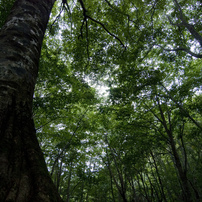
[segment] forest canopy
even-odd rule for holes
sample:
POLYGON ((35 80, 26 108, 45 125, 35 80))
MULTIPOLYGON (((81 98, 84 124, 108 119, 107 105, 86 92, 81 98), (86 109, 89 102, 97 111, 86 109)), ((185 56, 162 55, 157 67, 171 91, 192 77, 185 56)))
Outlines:
MULTIPOLYGON (((58 192, 64 201, 108 201, 166 201, 170 202, 181 201, 200 201, 202 197, 202 108, 202 2, 195 0, 102 0, 84 0, 72 1, 56 1, 49 22, 43 42, 39 66, 39 72, 33 100, 33 114, 38 140, 43 151, 48 169, 58 192)), ((12 1, 0 0, 1 27, 12 5, 12 1)))

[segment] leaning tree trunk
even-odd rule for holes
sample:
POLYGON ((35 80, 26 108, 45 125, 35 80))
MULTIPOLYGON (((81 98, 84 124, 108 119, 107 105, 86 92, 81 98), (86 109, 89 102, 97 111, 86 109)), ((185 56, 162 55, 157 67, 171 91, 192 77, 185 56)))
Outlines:
POLYGON ((43 201, 47 202, 52 201, 61 201, 60 197, 57 192, 55 187, 48 173, 42 152, 37 141, 35 129, 32 114, 32 103, 34 88, 37 76, 40 53, 43 38, 51 10, 55 0, 16 0, 16 1, 7 21, 1 30, 0 37, 0 201, 37 202, 43 201))

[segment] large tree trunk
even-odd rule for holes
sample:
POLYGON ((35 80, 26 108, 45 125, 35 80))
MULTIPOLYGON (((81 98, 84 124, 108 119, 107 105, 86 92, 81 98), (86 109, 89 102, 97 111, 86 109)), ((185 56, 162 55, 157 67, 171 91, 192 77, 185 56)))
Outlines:
POLYGON ((55 0, 17 0, 6 23, 3 27, 0 34, 0 201, 38 202, 61 201, 54 185, 48 173, 42 152, 37 141, 35 129, 32 114, 32 103, 34 88, 37 76, 41 45, 51 10, 55 0))

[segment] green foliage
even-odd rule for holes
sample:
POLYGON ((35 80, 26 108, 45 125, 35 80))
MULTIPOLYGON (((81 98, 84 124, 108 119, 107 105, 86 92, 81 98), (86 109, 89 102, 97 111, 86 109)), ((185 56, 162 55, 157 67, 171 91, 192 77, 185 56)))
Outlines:
POLYGON ((8 16, 13 5, 15 1, 16 0, 0 0, 0 28, 3 26, 8 16))
MULTIPOLYGON (((185 26, 172 25, 170 21, 180 24, 182 22, 179 11, 173 1, 94 1, 83 1, 87 11, 88 19, 84 18, 82 9, 79 3, 68 2, 71 13, 64 11, 57 17, 60 12, 60 3, 54 7, 44 42, 41 55, 39 75, 35 91, 33 107, 37 134, 47 162, 48 168, 59 192, 65 201, 186 201, 188 197, 194 201, 202 197, 201 170, 201 133, 202 127, 201 88, 202 84, 201 59, 196 59, 184 51, 174 51, 166 50, 181 47, 190 48, 200 55, 201 48, 192 35, 185 26), (98 88, 103 85, 108 86, 108 91, 103 97, 98 88), (188 183, 188 188, 185 187, 184 182, 188 183), (191 195, 184 191, 186 188, 191 195)), ((201 27, 200 1, 178 1, 188 23, 196 22, 195 28, 198 33, 201 27)))

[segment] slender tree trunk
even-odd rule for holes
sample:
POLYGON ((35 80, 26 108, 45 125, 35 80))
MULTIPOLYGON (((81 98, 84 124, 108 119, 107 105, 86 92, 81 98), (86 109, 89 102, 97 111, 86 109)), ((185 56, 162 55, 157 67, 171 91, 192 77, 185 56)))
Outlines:
POLYGON ((7 21, 1 30, 0 37, 0 201, 35 202, 43 201, 47 202, 52 201, 61 201, 60 197, 48 173, 42 152, 37 141, 35 129, 32 114, 32 101, 34 89, 38 71, 38 65, 43 37, 45 32, 50 13, 55 0, 16 0, 7 21))
POLYGON ((165 202, 167 201, 164 191, 164 187, 162 182, 161 177, 159 173, 158 167, 156 161, 155 157, 152 151, 150 153, 154 162, 154 166, 156 171, 157 176, 160 186, 161 194, 165 202))
POLYGON ((182 185, 183 190, 183 198, 185 202, 189 202, 193 201, 189 185, 187 176, 187 172, 185 168, 184 170, 176 147, 174 138, 172 133, 172 129, 171 123, 169 128, 167 125, 166 120, 162 109, 158 97, 157 100, 160 112, 161 118, 162 119, 161 122, 168 136, 172 152, 175 161, 175 165, 177 169, 182 185))
POLYGON ((108 155, 108 151, 106 150, 107 157, 108 161, 108 166, 107 166, 109 170, 110 174, 111 177, 112 175, 112 177, 119 192, 119 193, 123 200, 123 202, 127 202, 126 193, 126 188, 123 178, 122 174, 122 170, 120 169, 119 168, 119 167, 116 160, 113 149, 111 147, 107 139, 107 138, 106 136, 106 141, 109 147, 110 151, 112 155, 113 160, 115 164, 116 169, 118 176, 119 182, 118 184, 118 180, 117 180, 112 172, 110 164, 110 161, 108 155))
POLYGON ((67 192, 67 198, 66 202, 69 202, 70 200, 70 186, 72 175, 72 170, 73 166, 71 161, 70 163, 69 173, 68 180, 67 185, 68 183, 67 192))

